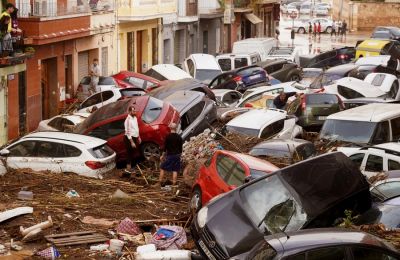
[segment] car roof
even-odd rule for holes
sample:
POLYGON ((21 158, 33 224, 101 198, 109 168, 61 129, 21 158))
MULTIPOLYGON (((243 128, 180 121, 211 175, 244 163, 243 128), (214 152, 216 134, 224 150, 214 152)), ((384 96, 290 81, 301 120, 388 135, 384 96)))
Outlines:
POLYGON ((282 59, 278 58, 276 59, 271 59, 262 61, 257 63, 260 67, 263 67, 276 64, 285 63, 291 63, 295 64, 294 63, 285 59, 282 59))
POLYGON ((179 68, 174 65, 170 64, 159 64, 151 67, 151 69, 152 69, 163 76, 169 80, 178 80, 188 78, 192 78, 192 76, 183 70, 179 68))
POLYGON ((181 113, 186 110, 187 107, 190 107, 198 103, 201 99, 205 97, 205 94, 197 91, 192 91, 189 90, 185 91, 179 91, 175 92, 164 99, 164 102, 168 102, 169 103, 180 113, 181 113))
POLYGON ((75 124, 77 124, 81 122, 85 119, 91 114, 89 113, 76 113, 72 114, 62 114, 54 117, 49 120, 56 118, 63 118, 67 119, 75 124))
POLYGON ((251 169, 259 170, 264 171, 274 171, 279 169, 278 167, 267 161, 243 153, 239 153, 232 151, 225 150, 221 150, 218 152, 225 154, 231 155, 238 158, 244 163, 251 169))
POLYGON ((47 132, 45 131, 41 131, 43 132, 37 132, 29 134, 25 136, 18 140, 40 139, 44 139, 49 141, 53 140, 54 141, 59 141, 79 144, 89 148, 100 146, 106 143, 107 141, 97 138, 85 135, 76 134, 72 133, 58 132, 51 131, 47 132))
POLYGON ((283 88, 285 92, 292 92, 290 91, 296 92, 297 90, 296 88, 292 87, 293 82, 283 82, 285 83, 281 83, 270 86, 262 86, 254 88, 249 89, 250 94, 247 95, 246 98, 266 91, 271 90, 283 88), (292 88, 294 89, 291 89, 292 88))
POLYGON ((350 64, 344 64, 329 68, 329 69, 324 72, 324 73, 329 74, 344 74, 348 72, 353 69, 358 67, 359 66, 353 63, 348 63, 350 64))
POLYGON ((378 122, 400 116, 400 104, 373 103, 374 104, 369 104, 342 111, 331 115, 329 115, 327 119, 342 120, 347 120, 371 122, 378 122))
POLYGON ((185 79, 178 80, 174 81, 171 81, 167 83, 162 87, 161 88, 157 88, 149 92, 148 95, 158 98, 162 99, 165 98, 175 92, 181 90, 189 90, 197 88, 201 88, 205 87, 204 83, 203 83, 198 80, 191 78, 187 78, 185 79))
POLYGON ((120 71, 120 72, 114 75, 113 76, 113 77, 117 77, 119 75, 128 76, 128 77, 130 76, 142 79, 153 82, 158 82, 160 81, 152 77, 148 76, 144 74, 134 72, 130 71, 120 71))
POLYGON ((232 92, 239 93, 241 93, 235 90, 227 89, 212 89, 212 91, 215 95, 216 96, 222 96, 227 93, 232 92))
POLYGON ((296 251, 300 250, 303 251, 330 245, 342 245, 355 244, 381 247, 393 251, 395 251, 394 247, 380 239, 370 234, 363 232, 349 229, 333 228, 320 228, 316 229, 306 229, 295 232, 281 233, 269 236, 264 238, 273 248, 279 252, 284 251, 296 251))
POLYGON ((286 111, 281 110, 269 109, 254 109, 237 116, 227 123, 227 126, 238 127, 243 127, 251 129, 261 129, 265 125, 270 124, 279 120, 286 118, 286 111))
POLYGON ((391 56, 389 55, 381 55, 377 56, 360 57, 355 63, 357 65, 377 65, 386 66, 389 61, 391 58, 391 56))
POLYGON ((374 86, 371 84, 362 80, 356 78, 348 77, 344 77, 346 78, 339 79, 336 83, 338 88, 341 86, 351 89, 358 92, 364 96, 369 97, 379 97, 383 96, 387 93, 378 87, 374 86))
POLYGON ((390 143, 384 143, 375 145, 372 147, 380 148, 386 150, 390 150, 395 152, 400 153, 400 143, 392 142, 388 142, 390 143))
POLYGON ((191 58, 194 62, 196 66, 196 69, 218 70, 222 70, 221 69, 217 62, 215 57, 214 56, 209 54, 198 53, 196 54, 192 54, 189 56, 189 60, 191 58))
POLYGON ((275 150, 284 151, 292 151, 299 146, 305 144, 312 144, 311 142, 301 139, 296 139, 298 138, 292 139, 282 139, 278 138, 276 139, 271 139, 260 143, 253 147, 252 149, 266 149, 266 148, 275 150))

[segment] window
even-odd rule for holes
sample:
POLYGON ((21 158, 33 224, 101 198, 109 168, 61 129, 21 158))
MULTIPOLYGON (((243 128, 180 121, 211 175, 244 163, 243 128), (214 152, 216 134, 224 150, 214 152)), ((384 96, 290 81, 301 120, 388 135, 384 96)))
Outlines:
POLYGON ((189 109, 189 111, 187 113, 189 117, 190 123, 191 123, 197 119, 200 115, 202 112, 205 105, 205 101, 200 101, 200 102, 196 104, 196 105, 189 109))
POLYGON ((399 196, 400 194, 400 182, 398 181, 392 181, 394 182, 389 182, 383 183, 377 186, 371 190, 371 193, 382 200, 382 201, 399 196))
POLYGON ((348 158, 351 160, 360 168, 363 161, 364 157, 365 154, 363 153, 359 153, 357 154, 352 155, 348 158))
POLYGON ((89 131, 88 135, 99 138, 104 140, 108 140, 107 139, 118 135, 124 133, 125 130, 124 125, 124 119, 121 120, 119 120, 111 122, 107 124, 102 125, 94 129, 90 132, 89 131))
POLYGON ((315 146, 313 144, 309 143, 310 144, 305 144, 300 146, 296 148, 296 152, 294 153, 294 157, 300 157, 299 160, 304 160, 316 154, 315 146))
POLYGON ((231 104, 239 100, 240 99, 240 95, 238 93, 234 92, 230 92, 226 94, 223 97, 222 102, 227 104, 231 104))
POLYGON ((243 67, 248 66, 247 58, 235 58, 234 61, 234 66, 235 68, 239 68, 243 67))
POLYGON ((307 257, 307 260, 318 260, 322 259, 327 260, 343 260, 346 258, 345 249, 344 247, 332 247, 328 248, 323 248, 315 250, 310 251, 306 253, 307 257))
POLYGON ((133 77, 128 77, 130 78, 126 78, 125 81, 129 81, 127 82, 137 87, 144 88, 145 80, 139 78, 133 77))
POLYGON ((159 100, 155 98, 150 97, 144 111, 142 115, 142 119, 145 123, 149 124, 155 121, 160 115, 162 111, 163 105, 164 105, 163 101, 159 100))
POLYGON ((116 82, 113 77, 101 77, 100 76, 98 85, 117 85, 116 82))
POLYGON ((396 161, 392 160, 389 159, 388 162, 388 168, 389 172, 391 170, 400 170, 400 163, 396 161))
POLYGON ((65 145, 64 143, 64 147, 65 157, 79 157, 82 153, 79 149, 70 145, 65 145))
POLYGON ((40 141, 37 145, 37 157, 48 157, 53 158, 64 157, 64 155, 63 144, 53 142, 40 141))
POLYGON ((372 141, 373 144, 378 144, 388 142, 390 141, 389 123, 388 121, 384 121, 384 122, 379 123, 376 129, 374 137, 372 141))
POLYGON ((342 96, 347 99, 362 98, 365 96, 356 91, 346 87, 339 85, 337 87, 338 93, 342 96))
POLYGON ((111 91, 102 91, 104 92, 97 93, 90 97, 82 103, 80 107, 81 109, 93 106, 94 105, 99 104, 106 101, 110 99, 114 96, 114 93, 111 91))
POLYGON ((187 60, 187 65, 189 72, 189 73, 193 78, 194 76, 194 70, 195 70, 193 61, 190 59, 187 60))
POLYGON ((334 94, 309 94, 305 96, 306 100, 306 104, 312 104, 310 105, 319 104, 338 104, 338 99, 336 95, 334 94))
POLYGON ((144 95, 145 93, 144 91, 133 88, 134 89, 130 88, 126 88, 124 89, 120 89, 120 94, 121 92, 122 97, 131 97, 144 95))
POLYGON ((114 154, 114 151, 107 145, 105 144, 88 150, 95 158, 100 159, 108 157, 114 154))
POLYGON ((383 171, 383 158, 379 156, 373 155, 369 155, 367 160, 365 169, 366 171, 375 172, 379 172, 383 171))
POLYGON ((243 184, 245 181, 246 176, 245 175, 245 171, 242 166, 238 163, 236 163, 236 164, 233 169, 232 169, 228 179, 226 181, 228 185, 237 187, 243 184))
POLYGON ((23 141, 13 146, 8 149, 10 152, 9 156, 12 157, 33 157, 36 155, 35 150, 36 141, 23 141))
POLYGON ((61 119, 63 118, 59 117, 57 117, 55 118, 48 123, 48 127, 49 126, 55 129, 60 130, 61 128, 61 119))
POLYGON ((219 59, 218 62, 223 72, 224 71, 230 71, 232 69, 231 64, 231 59, 219 59))
POLYGON ((399 141, 400 137, 400 117, 398 118, 392 119, 391 122, 392 136, 392 140, 395 141, 399 141))
POLYGON ((268 138, 278 133, 283 129, 284 125, 284 119, 282 119, 278 121, 273 123, 270 125, 264 128, 261 133, 260 138, 268 138))
POLYGON ((229 176, 231 172, 232 168, 236 163, 236 161, 229 157, 224 155, 219 155, 217 158, 216 164, 218 175, 225 181, 229 176))
POLYGON ((357 247, 353 247, 352 249, 353 255, 353 259, 356 260, 396 260, 397 258, 391 256, 379 250, 369 248, 357 247))
POLYGON ((381 74, 376 74, 371 83, 371 85, 376 86, 381 86, 386 76, 387 75, 381 74))

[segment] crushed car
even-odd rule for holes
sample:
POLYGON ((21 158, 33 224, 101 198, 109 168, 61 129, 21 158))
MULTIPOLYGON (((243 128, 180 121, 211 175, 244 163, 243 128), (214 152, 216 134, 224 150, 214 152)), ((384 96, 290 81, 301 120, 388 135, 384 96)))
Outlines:
POLYGON ((268 74, 269 75, 282 82, 296 81, 300 81, 302 77, 301 76, 301 70, 299 66, 294 62, 284 59, 275 59, 271 60, 268 60, 257 63, 257 65, 263 68, 268 74))
POLYGON ((75 113, 73 114, 63 114, 55 116, 49 119, 43 120, 40 122, 36 131, 59 131, 64 132, 72 131, 74 127, 75 127, 86 119, 90 114, 88 113, 75 113))
POLYGON ((242 255, 250 251, 252 247, 263 240, 265 236, 282 234, 303 229, 330 227, 340 218, 344 216, 344 210, 351 210, 355 213, 363 213, 371 207, 371 199, 368 183, 356 166, 343 154, 339 152, 334 152, 309 159, 292 165, 257 179, 229 192, 210 202, 201 209, 194 218, 191 227, 191 233, 201 254, 209 259, 227 259, 242 255))
POLYGON ((143 74, 129 71, 122 71, 112 76, 114 78, 120 88, 121 87, 125 88, 128 87, 135 87, 144 89, 147 92, 152 90, 161 86, 166 82, 168 81, 160 81, 156 79, 143 74))

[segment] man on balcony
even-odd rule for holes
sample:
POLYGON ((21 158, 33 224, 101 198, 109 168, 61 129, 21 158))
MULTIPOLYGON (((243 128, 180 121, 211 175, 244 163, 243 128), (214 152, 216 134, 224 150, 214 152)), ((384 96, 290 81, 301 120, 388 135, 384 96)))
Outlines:
POLYGON ((6 32, 2 32, 2 53, 4 56, 6 52, 7 54, 8 55, 13 56, 13 50, 11 32, 17 32, 17 29, 14 29, 12 26, 11 14, 15 11, 15 6, 11 3, 7 3, 5 7, 5 11, 1 14, 0 18, 1 24, 2 27, 7 26, 7 28, 6 32))

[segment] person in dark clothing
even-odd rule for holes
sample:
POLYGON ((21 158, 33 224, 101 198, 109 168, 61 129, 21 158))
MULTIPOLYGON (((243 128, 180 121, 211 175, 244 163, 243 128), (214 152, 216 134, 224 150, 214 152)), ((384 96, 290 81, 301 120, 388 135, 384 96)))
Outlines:
POLYGON ((286 93, 282 91, 274 100, 273 102, 274 106, 278 109, 286 109, 287 102, 290 97, 294 96, 298 96, 299 95, 295 92, 290 92, 286 93))
POLYGON ((160 171, 159 182, 157 185, 161 186, 165 175, 165 171, 173 173, 172 181, 172 185, 175 186, 177 181, 177 177, 178 173, 181 169, 181 155, 182 151, 183 143, 182 137, 176 133, 177 125, 175 124, 170 124, 171 133, 167 135, 164 145, 164 152, 161 158, 162 162, 160 166, 160 171))

